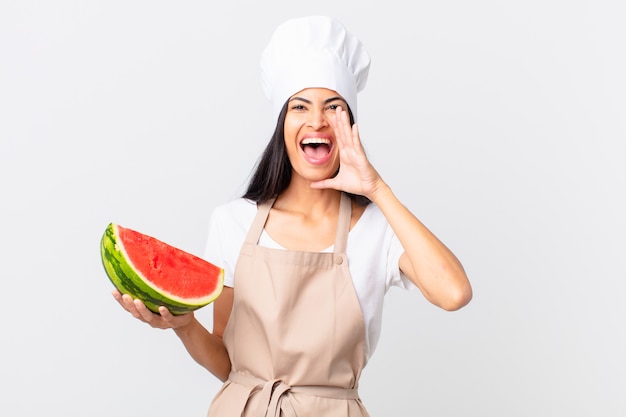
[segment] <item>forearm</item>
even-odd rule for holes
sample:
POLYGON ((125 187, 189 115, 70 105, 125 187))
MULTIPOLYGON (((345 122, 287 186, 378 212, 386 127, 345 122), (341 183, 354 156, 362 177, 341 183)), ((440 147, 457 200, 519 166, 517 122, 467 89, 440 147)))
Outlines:
POLYGON ((222 338, 211 333, 194 318, 189 324, 183 327, 174 329, 176 333, 193 359, 208 370, 218 378, 223 381, 227 379, 230 371, 231 365, 229 356, 224 344, 222 338))
POLYGON ((400 260, 400 267, 402 271, 422 292, 427 299, 434 304, 447 310, 455 310, 461 308, 471 300, 472 294, 471 287, 463 267, 455 255, 420 221, 398 200, 388 185, 383 183, 369 198, 379 207, 397 236, 405 251, 400 260))

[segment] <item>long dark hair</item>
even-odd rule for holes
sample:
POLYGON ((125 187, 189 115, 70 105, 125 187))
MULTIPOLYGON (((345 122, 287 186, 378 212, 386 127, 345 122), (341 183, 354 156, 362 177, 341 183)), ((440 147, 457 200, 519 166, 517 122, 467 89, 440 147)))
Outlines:
MULTIPOLYGON (((258 203, 262 203, 281 194, 288 186, 291 180, 292 172, 292 166, 289 160, 286 150, 284 136, 284 126, 288 105, 288 100, 283 106, 279 114, 276 127, 253 172, 246 192, 242 197, 258 203)), ((366 197, 359 195, 347 193, 358 205, 365 206, 372 202, 366 197)), ((351 125, 354 125, 354 118, 349 106, 347 110, 349 115, 351 125)))

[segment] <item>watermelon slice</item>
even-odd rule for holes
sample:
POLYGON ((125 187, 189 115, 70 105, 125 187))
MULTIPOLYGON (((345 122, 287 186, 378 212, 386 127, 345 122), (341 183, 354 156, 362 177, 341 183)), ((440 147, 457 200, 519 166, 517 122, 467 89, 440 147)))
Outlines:
POLYGON ((223 280, 224 270, 196 256, 167 244, 155 238, 110 222, 102 237, 100 252, 104 268, 113 285, 123 294, 128 294, 143 301, 150 310, 158 314, 158 306, 166 306, 172 314, 179 315, 195 310, 212 302, 220 295, 223 288, 223 280))

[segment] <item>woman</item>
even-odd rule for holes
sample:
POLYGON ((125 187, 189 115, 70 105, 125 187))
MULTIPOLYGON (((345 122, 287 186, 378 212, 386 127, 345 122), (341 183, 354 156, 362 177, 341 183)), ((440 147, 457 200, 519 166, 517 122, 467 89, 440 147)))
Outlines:
POLYGON ((213 331, 209 332, 190 314, 174 317, 162 306, 159 316, 152 313, 139 301, 114 291, 114 296, 127 311, 156 328, 173 328, 193 358, 225 383, 211 404, 208 416, 368 416, 357 391, 359 377, 379 338, 384 294, 390 286, 417 287, 430 302, 446 310, 457 310, 469 302, 473 291, 458 259, 399 201, 365 156, 356 123, 356 94, 364 87, 371 61, 361 43, 337 20, 326 17, 291 19, 278 27, 263 54, 261 64, 265 91, 277 117, 277 128, 261 159, 244 196, 215 209, 211 217, 206 259, 225 268, 225 285, 222 295, 215 301, 213 331))

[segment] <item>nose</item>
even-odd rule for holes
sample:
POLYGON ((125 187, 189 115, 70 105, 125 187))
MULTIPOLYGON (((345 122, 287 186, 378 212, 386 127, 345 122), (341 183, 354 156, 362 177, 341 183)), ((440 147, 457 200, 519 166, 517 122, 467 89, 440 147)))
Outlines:
POLYGON ((308 123, 310 127, 315 130, 319 130, 323 128, 328 126, 328 121, 326 117, 321 109, 316 109, 311 111, 308 123))

